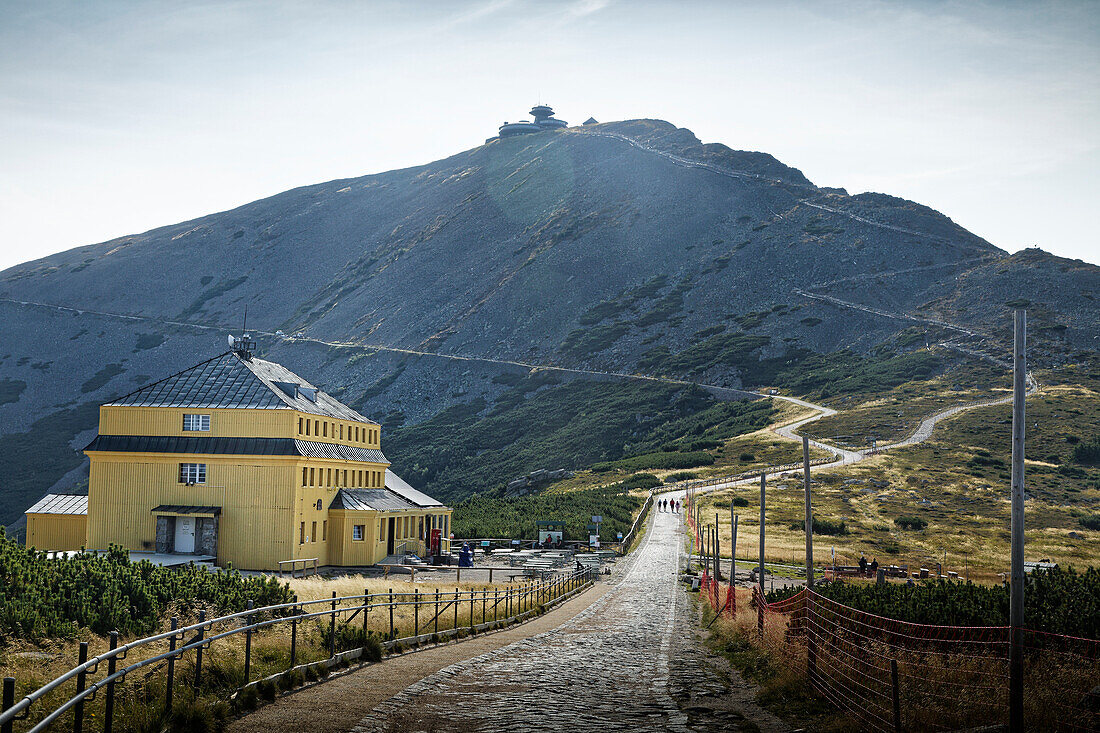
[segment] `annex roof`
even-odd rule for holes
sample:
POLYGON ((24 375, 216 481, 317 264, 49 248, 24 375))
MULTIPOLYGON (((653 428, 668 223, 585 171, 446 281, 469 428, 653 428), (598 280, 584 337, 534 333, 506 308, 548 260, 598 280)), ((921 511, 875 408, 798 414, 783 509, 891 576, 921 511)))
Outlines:
POLYGON ((395 493, 383 488, 375 488, 371 489, 342 489, 338 491, 329 509, 366 510, 387 511, 417 509, 418 507, 395 493))
POLYGON ((288 438, 185 436, 135 436, 99 435, 83 450, 88 451, 217 455, 282 455, 345 460, 389 464, 381 450, 348 445, 288 438))
POLYGON ((385 487, 418 507, 443 507, 441 502, 414 488, 398 476, 392 470, 387 469, 385 473, 385 487))
POLYGON ((236 352, 229 351, 178 373, 144 386, 107 404, 113 406, 168 407, 188 407, 198 409, 240 408, 245 409, 294 409, 307 413, 339 419, 378 424, 337 400, 279 364, 253 357, 245 359, 236 352))
POLYGON ((200 515, 219 516, 221 512, 221 507, 213 506, 173 505, 159 505, 150 511, 153 513, 187 515, 200 515))
POLYGON ((29 514, 81 515, 87 515, 88 495, 46 494, 24 513, 29 514))

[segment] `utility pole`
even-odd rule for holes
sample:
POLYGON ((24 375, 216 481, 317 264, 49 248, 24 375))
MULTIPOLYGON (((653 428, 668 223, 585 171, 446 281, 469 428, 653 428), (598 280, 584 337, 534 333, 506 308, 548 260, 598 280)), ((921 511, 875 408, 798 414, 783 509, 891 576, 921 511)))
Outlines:
POLYGON ((732 521, 731 526, 731 565, 730 580, 732 586, 736 581, 736 552, 737 542, 738 516, 733 515, 733 504, 731 500, 731 517, 732 521))
POLYGON ((814 580, 813 571, 812 519, 810 477, 810 458, 808 437, 802 436, 803 451, 805 500, 806 570, 806 588, 812 588, 814 580))
POLYGON ((715 516, 714 534, 715 552, 715 581, 721 582, 720 552, 719 529, 720 526, 718 513, 716 511, 715 516))
POLYGON ((762 597, 765 590, 764 577, 765 568, 764 564, 765 544, 765 500, 766 474, 762 473, 760 477, 760 496, 759 519, 759 535, 758 539, 759 549, 759 560, 758 575, 759 589, 762 597))
POLYGON ((1025 590, 1024 563, 1024 490, 1025 416, 1026 378, 1026 310, 1016 308, 1014 316, 1013 382, 1012 462, 1011 473, 1011 556, 1009 726, 1011 733, 1020 733, 1024 730, 1023 709, 1023 648, 1021 635, 1024 622, 1024 594, 1025 590))

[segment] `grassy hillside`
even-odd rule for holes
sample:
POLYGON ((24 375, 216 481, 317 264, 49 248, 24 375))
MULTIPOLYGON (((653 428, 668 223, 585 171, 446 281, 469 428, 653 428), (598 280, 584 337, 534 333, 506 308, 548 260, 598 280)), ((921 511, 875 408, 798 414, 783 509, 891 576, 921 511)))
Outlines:
POLYGON ((492 405, 482 399, 450 408, 428 421, 395 430, 386 440, 386 453, 407 480, 450 502, 471 494, 499 488, 512 479, 536 469, 582 469, 597 463, 634 457, 630 470, 660 467, 672 457, 699 452, 700 447, 715 448, 726 438, 755 431, 769 422, 774 409, 768 401, 721 402, 698 388, 638 381, 599 382, 576 380, 561 382, 553 373, 537 372, 529 375, 499 377, 511 385, 492 405))

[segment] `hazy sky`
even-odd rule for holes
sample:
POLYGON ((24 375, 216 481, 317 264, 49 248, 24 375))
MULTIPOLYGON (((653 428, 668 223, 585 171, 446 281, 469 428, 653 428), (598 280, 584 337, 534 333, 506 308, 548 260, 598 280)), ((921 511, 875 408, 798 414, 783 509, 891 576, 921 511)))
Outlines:
POLYGON ((932 206, 1008 251, 1035 244, 1058 254, 1100 262, 1098 156, 1100 137, 1100 2, 1033 2, 645 2, 638 0, 554 0, 294 2, 122 2, 0 1, 0 268, 46 254, 219 211, 301 185, 424 163, 479 145, 504 120, 519 119, 540 99, 571 123, 655 116, 691 129, 704 141, 771 153, 821 185, 891 193, 932 206))

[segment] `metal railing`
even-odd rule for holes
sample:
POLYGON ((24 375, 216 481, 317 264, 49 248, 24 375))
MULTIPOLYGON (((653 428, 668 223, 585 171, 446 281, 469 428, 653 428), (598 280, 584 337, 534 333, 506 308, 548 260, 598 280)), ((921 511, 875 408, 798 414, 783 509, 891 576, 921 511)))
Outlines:
POLYGON ((647 497, 642 508, 631 527, 620 543, 620 554, 625 555, 629 549, 638 532, 639 528, 643 527, 654 500, 655 492, 651 491, 647 497))
MULTIPOLYGON (((174 616, 171 630, 120 645, 118 632, 110 632, 110 650, 88 660, 88 642, 79 642, 79 664, 15 702, 15 677, 4 677, 0 709, 0 733, 13 733, 16 721, 28 720, 27 733, 42 733, 72 710, 74 731, 84 731, 85 704, 104 694, 103 733, 112 733, 115 715, 116 687, 134 672, 156 665, 147 677, 165 665, 165 715, 171 715, 174 689, 180 684, 198 689, 202 675, 203 655, 216 642, 244 635, 243 689, 260 681, 252 679, 252 638, 257 632, 283 624, 290 625, 289 666, 278 675, 298 668, 299 625, 311 619, 327 622, 328 658, 306 664, 337 660, 337 618, 347 627, 362 612, 362 630, 368 632, 371 612, 381 609, 382 647, 389 649, 485 630, 524 619, 546 605, 561 600, 594 582, 595 573, 587 568, 569 574, 504 588, 456 590, 452 593, 403 592, 371 593, 331 598, 287 603, 255 608, 249 600, 247 610, 207 620, 203 611, 198 611, 199 622, 179 628, 174 616), (75 685, 73 693, 36 721, 29 721, 35 705, 70 682, 75 685), (190 652, 194 654, 193 678, 181 683, 176 680, 175 664, 190 652), (119 669, 118 663, 132 654, 153 650, 151 655, 119 669), (411 609, 413 619, 395 619, 395 609, 411 609), (461 609, 469 622, 459 627, 461 609), (102 678, 93 680, 103 666, 107 668, 102 678), (452 620, 443 616, 451 610, 452 620)), ((344 652, 341 658, 356 658, 361 649, 344 652)))

